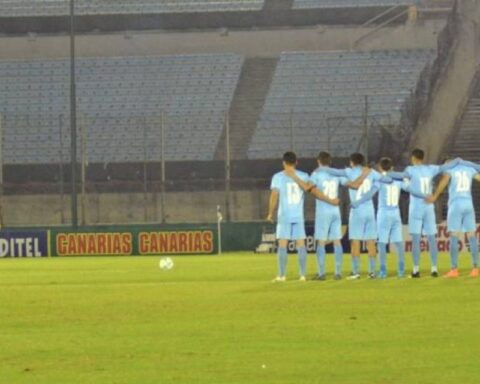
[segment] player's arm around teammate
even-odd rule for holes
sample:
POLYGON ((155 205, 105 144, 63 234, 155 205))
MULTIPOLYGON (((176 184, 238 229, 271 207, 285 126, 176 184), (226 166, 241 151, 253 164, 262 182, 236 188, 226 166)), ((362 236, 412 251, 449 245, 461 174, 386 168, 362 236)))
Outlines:
POLYGON ((428 197, 427 201, 434 203, 449 185, 447 225, 450 241, 451 270, 445 276, 451 278, 459 277, 458 264, 459 240, 462 235, 466 233, 469 241, 473 267, 471 274, 472 277, 478 277, 478 246, 475 234, 476 228, 475 215, 471 191, 471 184, 473 179, 477 180, 480 179, 476 169, 466 162, 462 160, 459 165, 451 169, 444 173, 434 194, 428 197))
POLYGON ((305 281, 307 254, 305 246, 304 205, 304 190, 285 173, 296 173, 301 180, 307 184, 309 177, 306 173, 296 170, 297 160, 295 153, 291 152, 286 152, 282 159, 283 171, 277 173, 272 177, 271 190, 267 220, 273 223, 273 216, 278 203, 276 237, 278 241, 278 274, 274 281, 285 281, 288 256, 287 252, 288 240, 296 241, 300 274, 300 280, 305 281))
POLYGON ((288 176, 294 181, 305 191, 314 195, 318 199, 324 201, 329 204, 333 205, 338 206, 340 202, 338 198, 331 198, 316 188, 316 186, 310 182, 306 182, 299 178, 297 174, 292 170, 285 170, 284 173, 288 176))

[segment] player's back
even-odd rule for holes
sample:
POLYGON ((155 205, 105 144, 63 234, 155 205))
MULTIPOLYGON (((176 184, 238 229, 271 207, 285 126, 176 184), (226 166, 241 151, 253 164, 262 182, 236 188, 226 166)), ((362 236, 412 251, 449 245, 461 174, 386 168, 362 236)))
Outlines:
POLYGON ((399 202, 402 186, 402 181, 394 181, 391 183, 378 183, 379 188, 378 197, 378 212, 386 210, 391 211, 395 210, 399 211, 399 202))
MULTIPOLYGON (((304 221, 304 192, 296 182, 289 177, 282 171, 275 174, 272 180, 271 189, 278 189, 279 195, 278 222, 281 223, 299 223, 304 221)), ((307 173, 297 170, 295 171, 297 176, 306 182, 309 181, 309 177, 307 173)))
MULTIPOLYGON (((349 189, 349 193, 350 201, 354 202, 361 199, 363 195, 367 194, 372 189, 374 185, 381 177, 379 173, 373 170, 369 174, 364 180, 358 189, 349 189)), ((356 167, 352 168, 347 168, 347 176, 350 181, 353 181, 359 177, 360 177, 363 171, 363 167, 356 167)), ((357 206, 356 210, 366 209, 370 210, 374 208, 372 199, 370 199, 357 206)))
MULTIPOLYGON (((315 185, 317 189, 331 199, 335 199, 338 198, 338 192, 339 186, 341 182, 341 178, 336 177, 331 175, 325 171, 320 167, 315 170, 310 177, 310 181, 315 185)), ((316 199, 316 213, 318 216, 321 212, 330 211, 339 211, 339 207, 330 204, 322 200, 316 199)))
MULTIPOLYGON (((414 190, 420 191, 423 194, 428 195, 432 194, 432 182, 434 178, 439 172, 439 166, 435 165, 426 165, 422 164, 420 165, 413 165, 406 168, 405 172, 409 178, 409 182, 414 190)), ((410 194, 410 209, 421 208, 431 205, 426 202, 423 198, 416 197, 410 194)))
POLYGON ((471 201, 472 199, 471 189, 472 185, 472 181, 477 172, 471 167, 464 165, 458 165, 444 173, 448 174, 450 176, 450 180, 448 192, 449 194, 449 204, 458 199, 467 199, 471 201))

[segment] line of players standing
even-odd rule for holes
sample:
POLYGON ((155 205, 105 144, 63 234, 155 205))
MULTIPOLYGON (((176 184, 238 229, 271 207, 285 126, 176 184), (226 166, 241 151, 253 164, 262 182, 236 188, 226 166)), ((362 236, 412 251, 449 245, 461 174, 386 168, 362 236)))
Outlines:
POLYGON ((389 243, 394 245, 398 258, 398 278, 405 275, 405 258, 399 202, 401 189, 410 194, 409 215, 409 232, 412 238, 413 278, 420 278, 420 241, 423 233, 428 240, 431 262, 431 277, 438 277, 438 250, 435 236, 437 232, 434 204, 445 188, 449 186, 449 194, 447 224, 450 236, 451 268, 445 277, 459 277, 458 267, 459 237, 466 233, 472 257, 471 277, 478 277, 478 249, 475 218, 471 189, 473 178, 480 182, 480 165, 459 159, 449 160, 440 166, 424 164, 424 151, 415 148, 411 155, 411 165, 402 172, 393 172, 392 159, 384 157, 378 163, 378 171, 366 167, 364 155, 357 153, 350 155, 350 167, 343 169, 331 169, 331 155, 323 151, 317 156, 318 168, 310 175, 296 169, 297 158, 294 152, 286 152, 283 157, 283 170, 272 177, 268 221, 273 221, 273 216, 278 203, 276 236, 278 240, 278 273, 274 281, 281 282, 286 281, 287 253, 288 241, 296 241, 301 281, 305 281, 307 253, 305 246, 304 199, 305 192, 310 193, 316 197, 315 232, 318 273, 315 280, 325 280, 325 247, 327 242, 333 242, 335 258, 334 279, 342 279, 342 262, 343 256, 341 224, 338 191, 341 185, 348 188, 351 207, 349 217, 349 238, 351 242, 352 272, 348 279, 360 279, 360 264, 361 242, 366 242, 369 259, 368 268, 368 278, 387 278, 387 247, 389 243), (434 193, 432 189, 433 179, 441 173, 442 177, 434 193), (378 192, 378 208, 376 216, 373 199, 378 192), (376 271, 377 246, 380 262, 379 272, 376 271))

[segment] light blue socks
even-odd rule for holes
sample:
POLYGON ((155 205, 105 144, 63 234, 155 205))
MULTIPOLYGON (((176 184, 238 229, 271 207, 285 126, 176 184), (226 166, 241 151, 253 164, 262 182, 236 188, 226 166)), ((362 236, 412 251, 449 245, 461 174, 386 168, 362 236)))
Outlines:
POLYGON ((278 251, 277 257, 278 263, 278 276, 280 277, 284 277, 286 276, 286 272, 288 257, 286 248, 280 248, 279 246, 278 251))
POLYGON ((476 236, 471 236, 467 239, 469 240, 469 244, 472 257, 472 263, 474 268, 477 268, 478 266, 478 254, 479 256, 478 244, 476 236))
POLYGON ((386 265, 387 253, 387 244, 385 243, 378 243, 378 248, 380 260, 380 277, 386 277, 387 271, 386 265))
POLYGON ((340 245, 336 245, 334 246, 335 258, 335 275, 341 275, 342 271, 343 252, 343 248, 341 244, 340 245))
POLYGON ((305 276, 306 274, 307 252, 305 247, 302 247, 297 249, 298 257, 298 261, 299 265, 300 273, 301 276, 305 276))
POLYGON ((325 246, 323 245, 317 245, 316 255, 317 259, 318 269, 318 274, 319 276, 323 276, 325 273, 325 246))
POLYGON ((450 239, 450 248, 451 264, 451 268, 453 269, 457 269, 458 267, 458 259, 459 249, 458 242, 459 240, 457 236, 451 236, 450 239))
POLYGON ((402 242, 397 242, 396 241, 395 246, 398 256, 398 275, 399 277, 403 277, 405 272, 405 256, 404 243, 402 242))
POLYGON ((431 261, 432 270, 436 270, 437 269, 438 259, 438 249, 436 240, 435 235, 431 235, 427 237, 429 246, 431 261))

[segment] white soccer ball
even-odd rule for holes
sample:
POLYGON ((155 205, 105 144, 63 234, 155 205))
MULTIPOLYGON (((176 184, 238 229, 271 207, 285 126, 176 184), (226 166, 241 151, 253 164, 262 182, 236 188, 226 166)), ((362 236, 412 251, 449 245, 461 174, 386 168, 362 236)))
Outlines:
POLYGON ((160 269, 165 270, 170 270, 174 267, 174 263, 172 259, 169 257, 163 257, 165 258, 161 258, 159 264, 160 269))

